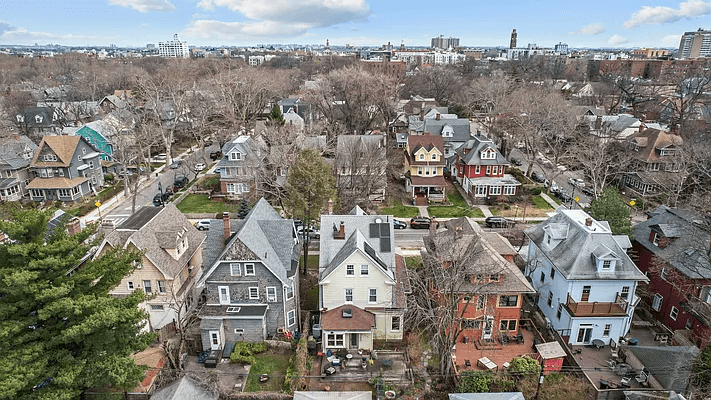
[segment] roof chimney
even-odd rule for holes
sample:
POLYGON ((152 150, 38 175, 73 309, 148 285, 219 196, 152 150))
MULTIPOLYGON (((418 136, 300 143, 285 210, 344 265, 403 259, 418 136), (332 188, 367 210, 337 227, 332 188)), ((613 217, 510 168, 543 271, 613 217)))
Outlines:
POLYGON ((587 218, 586 218, 585 222, 585 226, 590 227, 592 226, 593 219, 589 217, 587 218))
POLYGON ((79 219, 75 217, 68 221, 66 226, 67 230, 67 233, 71 236, 81 232, 82 231, 80 221, 79 219))
POLYGON ((345 239, 345 228, 344 221, 340 221, 340 226, 338 230, 334 230, 334 239, 338 239, 342 240, 345 239))
POLYGON ((639 132, 642 132, 645 128, 644 124, 640 124, 638 130, 639 128, 639 132))
POLYGON ((231 234, 231 232, 230 217, 229 212, 223 212, 223 216, 224 236, 224 240, 226 241, 230 238, 231 234))
POLYGON ((329 198, 328 203, 328 215, 333 215, 333 200, 329 198))
POLYGON ((595 125, 595 129, 597 130, 601 129, 602 120, 602 116, 599 116, 599 114, 596 118, 595 125))
POLYGON ((438 113, 436 115, 436 120, 439 121, 441 117, 441 115, 442 114, 438 113))

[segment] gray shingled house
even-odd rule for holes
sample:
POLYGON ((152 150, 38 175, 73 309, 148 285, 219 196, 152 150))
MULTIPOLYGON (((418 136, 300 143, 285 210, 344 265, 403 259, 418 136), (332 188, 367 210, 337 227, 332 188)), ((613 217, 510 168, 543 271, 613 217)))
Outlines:
MULTIPOLYGON (((255 205, 243 221, 236 221, 238 228, 233 235, 229 213, 223 216, 221 238, 227 243, 217 258, 208 257, 215 260, 198 282, 198 287, 204 288, 206 303, 199 315, 201 336, 204 350, 225 348, 226 344, 242 341, 262 341, 284 330, 294 331, 299 329, 299 291, 298 264, 301 246, 297 237, 293 220, 282 218, 263 197, 255 205)), ((220 247, 217 229, 210 229, 211 236, 207 241, 213 252, 220 247)))
POLYGON ((28 193, 27 186, 30 181, 29 165, 38 146, 26 136, 22 135, 14 135, 0 139, 0 199, 6 201, 14 201, 19 200, 28 193))

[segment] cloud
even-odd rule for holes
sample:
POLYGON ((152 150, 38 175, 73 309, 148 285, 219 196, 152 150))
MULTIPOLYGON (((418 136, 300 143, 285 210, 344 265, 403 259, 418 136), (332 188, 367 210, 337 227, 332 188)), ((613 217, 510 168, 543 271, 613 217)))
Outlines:
POLYGON ((609 38, 608 43, 611 45, 616 46, 627 43, 628 39, 621 36, 617 34, 615 34, 609 38))
POLYGON ((0 21, 0 41, 11 41, 15 43, 30 43, 30 41, 41 40, 57 40, 61 41, 84 40, 88 41, 97 39, 97 36, 87 36, 67 34, 58 34, 49 32, 35 31, 29 31, 28 29, 14 26, 4 21, 0 21))
POLYGON ((691 19, 702 16, 707 15, 711 13, 711 2, 700 0, 687 0, 680 3, 678 9, 664 6, 659 6, 653 7, 647 6, 643 6, 641 10, 634 13, 628 21, 624 22, 623 26, 626 28, 632 28, 645 25, 656 24, 662 24, 674 22, 684 19, 691 19))
POLYGON ((574 35, 597 35, 604 32, 605 30, 604 24, 600 23, 592 23, 582 27, 576 31, 573 32, 569 32, 569 34, 574 35))
POLYGON ((311 29, 329 27, 348 22, 365 20, 370 14, 371 10, 366 0, 305 0, 298 2, 283 0, 274 0, 267 2, 256 2, 252 0, 200 0, 198 7, 211 11, 218 7, 224 7, 231 11, 242 14, 247 20, 238 22, 227 22, 205 19, 193 21, 184 31, 184 35, 202 38, 209 38, 216 35, 222 39, 239 40, 260 38, 291 37, 302 35, 311 29))
POLYGON ((167 0, 109 0, 109 4, 116 5, 123 7, 128 7, 143 13, 154 11, 168 12, 173 11, 176 9, 174 5, 167 0))
POLYGON ((678 46, 680 43, 681 35, 677 34, 673 34, 675 35, 668 35, 664 37, 660 40, 661 43, 668 46, 678 46))

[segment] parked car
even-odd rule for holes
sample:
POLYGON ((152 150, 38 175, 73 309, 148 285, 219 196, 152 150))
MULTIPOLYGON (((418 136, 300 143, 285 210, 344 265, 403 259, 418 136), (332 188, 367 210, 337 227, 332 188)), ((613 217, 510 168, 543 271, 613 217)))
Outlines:
POLYGON ((176 161, 175 159, 171 165, 170 164, 170 169, 176 169, 180 167, 182 163, 182 160, 176 159, 176 161))
POLYGON ((576 187, 580 187, 581 188, 585 186, 585 181, 584 183, 583 179, 577 178, 570 178, 568 181, 568 183, 576 187))
POLYGON ((568 203, 572 201, 573 200, 571 196, 568 194, 562 191, 560 191, 557 197, 564 203, 568 203))
POLYGON ((559 186, 554 182, 553 181, 550 187, 550 192, 553 194, 555 194, 562 190, 560 186, 559 186))
MULTIPOLYGON (((320 238, 320 231, 314 227, 312 226, 307 229, 308 235, 309 237, 314 238, 320 238)), ((301 225, 296 228, 298 236, 302 238, 304 237, 304 227, 305 226, 301 225)))
POLYGON ((153 157, 156 160, 161 161, 165 161, 167 160, 167 156, 164 152, 153 157))
POLYGON ((154 196, 153 201, 153 205, 157 207, 163 205, 169 200, 171 195, 167 193, 158 193, 154 196))
POLYGON ((209 147, 213 145, 213 141, 209 139, 207 140, 205 140, 203 144, 203 147, 209 147))
POLYGON ((511 158, 510 160, 512 164, 516 165, 517 166, 521 166, 523 163, 520 159, 516 158, 511 158))
POLYGON ((397 229, 406 229, 407 225, 408 224, 404 222, 396 219, 393 220, 394 228, 397 229))
POLYGON ((585 194, 591 197, 595 197, 596 193, 594 189, 590 187, 585 186, 580 189, 584 194, 585 194))
POLYGON ((199 230, 209 230, 210 226, 210 220, 208 219, 204 219, 197 222, 196 221, 195 227, 199 230))
POLYGON ((486 226, 490 228, 497 227, 510 227, 515 225, 515 221, 499 216, 490 216, 492 217, 487 217, 485 221, 486 226))
POLYGON ((428 217, 419 216, 414 218, 410 219, 410 224, 411 228, 416 229, 429 229, 431 224, 431 219, 428 217))
POLYGON ((174 188, 179 190, 187 185, 189 181, 187 177, 183 175, 179 175, 175 177, 174 185, 173 183, 174 188))
POLYGON ((196 171, 203 171, 206 167, 207 166, 203 163, 197 163, 194 168, 195 168, 196 171))
POLYGON ((211 152, 210 155, 211 160, 215 161, 216 160, 222 158, 222 152, 218 150, 219 151, 211 152))
POLYGON ((546 180, 546 178, 544 174, 537 172, 534 171, 531 175, 531 179, 536 182, 540 183, 544 183, 546 180))

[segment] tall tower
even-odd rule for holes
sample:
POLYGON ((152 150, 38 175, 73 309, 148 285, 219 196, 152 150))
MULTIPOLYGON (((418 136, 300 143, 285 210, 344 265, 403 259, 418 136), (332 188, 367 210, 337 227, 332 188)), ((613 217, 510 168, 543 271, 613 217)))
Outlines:
POLYGON ((513 29, 513 31, 511 35, 510 44, 510 48, 512 49, 517 47, 517 33, 516 29, 513 29))

